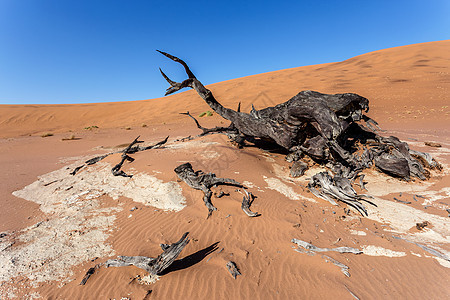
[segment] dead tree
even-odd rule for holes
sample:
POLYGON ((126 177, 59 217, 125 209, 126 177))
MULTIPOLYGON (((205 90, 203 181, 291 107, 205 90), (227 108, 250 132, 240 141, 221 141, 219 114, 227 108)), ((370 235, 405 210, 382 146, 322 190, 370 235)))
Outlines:
MULTIPOLYGON (((289 100, 275 106, 257 110, 253 107, 249 114, 224 107, 215 98, 211 91, 206 88, 195 76, 184 61, 172 55, 158 50, 162 54, 172 60, 181 64, 188 75, 187 79, 180 83, 173 81, 160 69, 162 75, 170 85, 166 92, 166 96, 185 88, 192 88, 218 114, 231 122, 230 126, 210 129, 202 127, 194 117, 187 113, 196 123, 198 128, 202 130, 203 134, 218 133, 225 133, 235 142, 242 146, 248 143, 256 144, 260 142, 275 144, 285 149, 287 155, 286 159, 293 163, 291 171, 292 176, 301 176, 307 167, 307 161, 329 166, 333 173, 352 181, 361 176, 360 172, 367 168, 374 167, 387 174, 405 180, 416 178, 423 180, 429 177, 429 171, 425 168, 440 168, 439 164, 427 154, 410 150, 407 144, 394 137, 384 137, 377 134, 379 128, 377 123, 365 114, 369 109, 369 100, 359 95, 353 93, 333 94, 324 94, 309 90, 300 92, 289 100), (304 160, 307 155, 310 159, 304 160)), ((360 206, 357 210, 365 212, 360 206)), ((338 196, 338 200, 346 200, 338 196)))
POLYGON ((211 173, 204 173, 200 170, 198 171, 194 171, 190 163, 185 163, 175 168, 174 170, 178 177, 191 187, 195 189, 203 191, 204 195, 203 200, 205 204, 208 209, 208 218, 214 210, 217 210, 211 202, 211 198, 212 194, 211 187, 219 185, 230 185, 239 187, 243 187, 243 185, 236 181, 232 179, 226 178, 218 178, 215 174, 211 173))
POLYGON ((144 270, 150 274, 155 276, 160 274, 172 264, 179 255, 185 246, 189 243, 188 232, 185 232, 179 241, 170 245, 165 244, 161 244, 161 246, 163 253, 156 258, 147 257, 143 256, 118 256, 118 258, 109 260, 105 263, 106 267, 115 267, 128 266, 133 265, 144 270))

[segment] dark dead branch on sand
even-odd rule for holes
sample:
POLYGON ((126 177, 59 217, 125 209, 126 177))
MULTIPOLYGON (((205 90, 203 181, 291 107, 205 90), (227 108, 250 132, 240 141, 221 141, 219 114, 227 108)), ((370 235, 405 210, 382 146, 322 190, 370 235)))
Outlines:
POLYGON ((106 267, 117 267, 128 266, 133 265, 139 268, 144 270, 151 275, 155 276, 159 275, 173 263, 179 255, 185 246, 189 243, 188 232, 185 232, 180 240, 170 245, 166 244, 160 244, 163 251, 158 257, 154 258, 142 256, 120 256, 116 259, 110 259, 105 263, 106 267))
POLYGON ((219 185, 229 185, 239 187, 243 187, 243 185, 233 179, 225 178, 219 178, 213 173, 204 173, 200 170, 198 171, 194 171, 190 163, 185 163, 173 169, 179 178, 191 187, 195 189, 200 190, 204 193, 203 201, 208 209, 208 218, 216 209, 211 202, 211 197, 213 194, 210 188, 219 185))

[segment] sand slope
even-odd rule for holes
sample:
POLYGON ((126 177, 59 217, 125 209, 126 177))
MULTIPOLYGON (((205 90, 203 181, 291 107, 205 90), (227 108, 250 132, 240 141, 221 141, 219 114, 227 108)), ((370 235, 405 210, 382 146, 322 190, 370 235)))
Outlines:
MULTIPOLYGON (((444 167, 443 172, 434 172, 431 180, 405 183, 370 170, 366 172, 367 187, 378 207, 369 207, 369 217, 363 218, 352 210, 348 216, 344 211, 345 205, 333 206, 306 191, 307 178, 289 178, 289 165, 281 155, 252 148, 236 149, 223 135, 208 136, 186 142, 173 142, 177 138, 199 133, 191 120, 177 113, 189 110, 196 115, 209 109, 192 90, 162 99, 106 104, 0 106, 1 123, 0 160, 3 171, 0 175, 0 233, 4 233, 0 239, 0 298, 89 299, 176 299, 180 298, 193 299, 354 299, 354 295, 361 299, 443 299, 449 297, 450 219, 445 209, 450 207, 450 149, 449 92, 450 40, 383 50, 359 56, 343 62, 296 68, 241 78, 211 85, 211 89, 224 105, 235 107, 240 100, 246 112, 253 103, 258 108, 283 102, 301 90, 310 89, 329 93, 356 92, 370 99, 371 114, 388 132, 408 142, 413 149, 430 152, 444 167), (159 244, 174 242, 186 231, 190 232, 191 240, 176 263, 153 285, 140 285, 135 278, 145 274, 136 267, 107 268, 101 266, 84 287, 79 285, 87 269, 118 255, 136 255, 157 256, 160 252, 159 244), (242 195, 235 187, 221 187, 213 190, 229 192, 230 196, 211 199, 218 210, 208 219, 201 193, 178 181, 173 169, 188 160, 194 167, 242 182, 257 196, 251 209, 262 214, 257 218, 246 217, 240 207, 242 195), (100 164, 86 168, 74 177, 67 173, 88 158, 119 149, 139 135, 150 144, 171 135, 166 147, 133 154, 135 161, 124 165, 125 172, 136 175, 132 179, 112 177, 109 170, 121 158, 117 154, 109 157, 100 164), (326 248, 346 246, 361 249, 363 254, 329 252, 312 255, 301 251, 291 241, 293 237, 326 248), (243 275, 234 280, 224 266, 230 259, 236 263, 243 275), (334 264, 334 260, 347 266, 349 278, 334 264), (416 223, 425 221, 431 224, 423 230, 416 230, 416 223), (440 142, 441 148, 426 147, 424 141, 440 142), (408 205, 394 201, 393 197, 412 202, 408 205), (61 141, 72 134, 81 139, 61 141), (100 127, 92 130, 83 129, 92 124, 100 127), (46 132, 55 134, 44 138, 39 135, 46 132), (144 191, 146 181, 150 188, 144 191)), ((204 124, 227 124, 215 115, 199 119, 204 124)), ((313 175, 319 169, 312 169, 305 177, 313 175)))
MULTIPOLYGON (((410 124, 420 121, 424 123, 432 117, 441 129, 447 129, 450 116, 448 93, 450 86, 450 41, 440 41, 382 50, 366 54, 341 62, 302 67, 278 71, 241 78, 214 84, 208 86, 225 106, 236 107, 240 100, 244 111, 249 110, 252 102, 257 109, 284 102, 302 90, 315 90, 326 93, 355 92, 369 99, 373 117, 379 120, 382 125, 391 126, 398 124, 410 124)), ((142 101, 93 104, 61 105, 0 105, 1 118, 0 123, 0 137, 7 137, 43 133, 48 131, 55 132, 63 132, 69 130, 77 130, 94 125, 104 128, 111 128, 184 122, 186 118, 177 114, 189 110, 197 114, 210 108, 192 91, 188 91, 168 97, 142 101)), ((189 58, 184 58, 182 53, 177 54, 189 63, 189 58)), ((161 86, 161 95, 165 92, 166 86, 161 86)), ((196 74, 198 78, 202 79, 201 74, 196 74)), ((424 124, 428 129, 432 126, 424 124)))

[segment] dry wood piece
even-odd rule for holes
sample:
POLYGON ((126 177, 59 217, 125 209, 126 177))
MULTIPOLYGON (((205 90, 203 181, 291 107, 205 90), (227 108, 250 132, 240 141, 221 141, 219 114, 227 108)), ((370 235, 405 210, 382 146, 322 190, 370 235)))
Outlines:
POLYGON ((90 277, 90 276, 94 274, 97 269, 102 265, 100 264, 98 264, 93 267, 89 268, 84 277, 80 283, 80 285, 85 285, 87 281, 90 277))
POLYGON ((245 214, 250 217, 256 217, 260 215, 256 212, 254 212, 250 211, 250 206, 254 199, 254 196, 252 195, 253 194, 248 192, 244 189, 245 194, 243 198, 243 201, 241 207, 245 214))
POLYGON ((174 170, 178 177, 191 187, 195 189, 203 191, 204 195, 203 200, 205 204, 208 209, 208 218, 212 213, 216 209, 211 202, 211 198, 212 194, 211 187, 219 185, 230 185, 239 187, 243 187, 242 184, 232 179, 226 178, 218 178, 215 174, 211 173, 204 173, 200 170, 198 171, 194 171, 190 163, 185 163, 175 168, 174 170))
MULTIPOLYGON (((326 252, 333 251, 341 253, 348 253, 359 254, 364 253, 360 250, 355 248, 347 247, 327 248, 320 248, 313 245, 307 242, 293 238, 291 241, 292 242, 303 248, 308 252, 326 252)), ((294 249, 300 252, 304 251, 299 248, 298 249, 294 249)))
POLYGON ((363 174, 359 174, 359 185, 362 190, 366 190, 367 192, 367 189, 365 187, 365 183, 363 179, 364 179, 365 175, 363 174))
POLYGON ((186 115, 193 119, 196 124, 196 125, 202 132, 199 136, 198 134, 199 137, 202 136, 214 133, 232 133, 236 132, 236 129, 232 126, 224 127, 206 128, 200 125, 197 119, 194 117, 188 112, 184 113, 179 113, 185 115, 186 115))
POLYGON ((290 174, 291 176, 295 178, 297 177, 301 177, 305 172, 308 168, 308 166, 305 162, 301 161, 294 161, 291 167, 290 174))
POLYGON ((405 201, 398 199, 395 197, 392 198, 397 202, 407 204, 411 204, 411 202, 409 201, 405 201))
POLYGON ((341 272, 345 274, 348 278, 349 276, 350 278, 349 267, 344 264, 343 264, 336 260, 326 255, 322 255, 322 258, 324 258, 326 262, 330 262, 339 267, 340 269, 341 267, 341 272))
POLYGON ((127 161, 133 162, 134 160, 135 159, 129 156, 125 153, 123 153, 122 156, 121 161, 111 169, 113 175, 116 176, 129 177, 131 178, 132 176, 125 173, 121 168, 124 162, 127 161))
POLYGON ((152 275, 157 275, 161 274, 163 270, 167 269, 175 260, 179 255, 183 249, 190 241, 187 237, 189 233, 185 232, 179 241, 170 245, 164 244, 162 245, 163 253, 156 258, 147 257, 143 256, 118 256, 118 258, 109 260, 105 263, 107 267, 115 267, 128 266, 133 265, 144 270, 152 275))
POLYGON ((107 156, 111 154, 106 154, 104 155, 100 155, 102 156, 95 157, 86 161, 86 165, 91 165, 96 163, 107 157, 107 156))
POLYGON ((77 167, 71 172, 70 171, 70 175, 74 175, 81 169, 86 165, 82 165, 77 167))
POLYGON ((238 275, 242 275, 241 274, 236 265, 233 261, 228 261, 226 265, 227 268, 230 273, 233 277, 235 280, 238 275))
POLYGON ((140 136, 139 136, 129 144, 122 152, 122 157, 120 162, 112 168, 112 174, 115 176, 132 177, 132 175, 127 175, 124 171, 120 169, 125 161, 133 162, 134 158, 130 157, 128 154, 134 153, 138 151, 138 147, 133 145, 140 143, 144 143, 143 142, 138 140, 140 136))
POLYGON ((429 168, 434 169, 442 170, 442 166, 435 160, 434 160, 430 154, 418 151, 412 150, 410 148, 409 152, 411 155, 421 161, 421 162, 424 166, 429 168))
POLYGON ((147 146, 135 146, 135 144, 142 143, 144 142, 138 140, 140 136, 138 136, 131 144, 124 149, 119 151, 113 152, 98 156, 88 160, 82 165, 75 168, 69 175, 74 175, 80 170, 84 167, 88 165, 92 165, 102 160, 110 155, 118 153, 122 153, 122 158, 120 162, 112 168, 112 172, 114 176, 132 177, 132 175, 128 175, 122 170, 120 170, 124 162, 127 160, 131 162, 135 160, 127 154, 132 154, 141 151, 157 148, 163 145, 167 142, 169 137, 167 137, 163 140, 153 145, 147 146))
POLYGON ((216 193, 215 192, 215 197, 218 198, 222 198, 224 196, 228 196, 231 194, 227 193, 226 193, 222 191, 221 190, 218 194, 216 193))
POLYGON ((363 197, 369 197, 366 195, 358 195, 351 185, 351 182, 347 178, 336 175, 337 176, 331 177, 327 172, 322 172, 313 176, 308 184, 308 188, 312 193, 318 197, 328 201, 334 205, 338 204, 333 200, 338 200, 343 202, 351 206, 363 215, 367 215, 367 211, 363 205, 360 201, 362 200, 375 206, 377 206, 363 197))
MULTIPOLYGON (((192 88, 218 115, 231 122, 229 127, 204 128, 189 113, 185 113, 195 121, 203 135, 211 133, 224 133, 241 146, 251 143, 257 146, 272 144, 282 148, 287 154, 286 160, 293 163, 290 174, 294 177, 301 176, 306 168, 305 163, 299 160, 308 155, 316 163, 332 167, 334 174, 353 181, 361 171, 374 165, 382 172, 407 180, 414 177, 424 180, 431 174, 425 169, 439 166, 429 155, 411 151, 407 144, 394 137, 383 137, 378 134, 379 128, 376 122, 364 114, 369 108, 369 100, 357 94, 349 93, 329 95, 313 91, 302 91, 286 102, 259 110, 254 108, 248 113, 224 107, 214 96, 195 76, 184 61, 170 54, 160 51, 163 55, 183 66, 189 78, 180 83, 172 81, 161 71, 162 75, 171 86, 166 90, 166 96, 185 88, 192 88)), ((366 214, 364 207, 356 201, 354 194, 348 200, 347 196, 336 198, 342 201, 347 200, 359 211, 366 214)), ((329 182, 333 189, 342 189, 337 180, 329 182)), ((323 191, 321 197, 330 201, 331 197, 325 197, 323 191)), ((351 184, 345 183, 347 189, 351 184)), ((364 188, 364 183, 359 184, 364 188)))
POLYGON ((442 145, 438 143, 434 142, 424 142, 425 145, 431 147, 442 147, 442 145))
POLYGON ((416 245, 422 249, 435 256, 450 262, 450 258, 449 256, 438 251, 434 249, 428 247, 424 245, 402 238, 403 237, 393 235, 392 238, 403 240, 409 243, 411 243, 416 245))
POLYGON ((351 295, 354 299, 359 300, 360 300, 359 297, 356 296, 348 287, 344 285, 344 286, 346 289, 351 295))
MULTIPOLYGON (((348 247, 328 248, 319 248, 307 242, 296 239, 292 239, 292 242, 297 244, 299 247, 293 250, 301 253, 305 253, 313 255, 317 254, 314 252, 326 252, 333 251, 341 253, 348 253, 359 254, 363 252, 358 249, 348 247)), ((326 262, 330 262, 339 267, 344 274, 350 278, 349 267, 330 257, 326 255, 322 255, 322 257, 326 262)))
POLYGON ((420 223, 416 223, 416 228, 419 230, 421 230, 429 225, 429 222, 428 221, 424 221, 420 223))
POLYGON ((383 153, 378 156, 374 159, 375 166, 384 172, 392 176, 408 179, 409 180, 410 175, 410 171, 409 167, 408 162, 405 158, 395 156, 391 154, 387 153, 383 153))

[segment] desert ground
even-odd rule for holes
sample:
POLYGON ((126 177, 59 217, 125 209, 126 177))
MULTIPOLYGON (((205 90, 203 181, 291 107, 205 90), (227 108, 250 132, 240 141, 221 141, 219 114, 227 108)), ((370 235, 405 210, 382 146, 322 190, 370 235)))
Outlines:
MULTIPOLYGON (((189 111, 204 127, 225 126, 230 123, 217 115, 197 117, 211 108, 192 90, 161 98, 137 101, 65 105, 0 105, 0 206, 0 299, 378 299, 444 299, 450 297, 450 197, 450 41, 438 41, 375 51, 340 62, 301 67, 250 76, 207 86, 225 107, 236 108, 240 101, 242 111, 249 112, 252 104, 258 109, 282 103, 303 90, 313 90, 329 94, 351 92, 367 97, 370 102, 369 116, 378 122, 385 136, 393 135, 408 143, 412 149, 429 153, 441 164, 443 170, 432 170, 430 179, 405 181, 390 177, 374 169, 364 170, 367 191, 356 190, 371 195, 378 207, 368 206, 369 215, 364 217, 341 202, 337 207, 313 195, 306 187, 310 177, 320 170, 321 166, 312 167, 303 177, 292 178, 284 155, 252 147, 236 148, 224 135, 216 134, 180 141, 184 137, 198 135, 200 131, 191 119, 178 113, 189 111), (217 210, 208 219, 202 191, 193 189, 177 178, 173 168, 190 161, 194 168, 243 183, 257 197, 250 208, 261 215, 252 219, 241 211, 242 189, 228 186, 212 188, 216 195, 221 191, 230 195, 211 199, 217 210), (154 283, 144 284, 138 280, 146 273, 135 266, 106 268, 103 263, 120 255, 157 257, 162 251, 159 244, 176 242, 184 232, 189 232, 190 241, 173 265, 154 283), (161 147, 133 154, 134 162, 125 162, 123 169, 132 178, 114 177, 110 169, 120 161, 120 153, 111 155, 95 165, 83 167, 75 176, 68 173, 88 159, 124 148, 138 136, 149 146, 169 136, 168 142, 161 147), (350 247, 360 249, 361 254, 331 252, 311 253, 291 242, 295 238, 322 248, 350 247), (225 266, 231 259, 242 273, 234 279, 225 266), (88 269, 99 265, 84 286, 80 284, 88 269), (415 224, 425 222, 429 225, 419 229, 415 224)), ((161 86, 162 95, 168 86, 161 86)))

